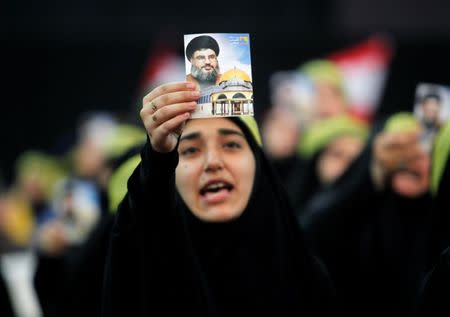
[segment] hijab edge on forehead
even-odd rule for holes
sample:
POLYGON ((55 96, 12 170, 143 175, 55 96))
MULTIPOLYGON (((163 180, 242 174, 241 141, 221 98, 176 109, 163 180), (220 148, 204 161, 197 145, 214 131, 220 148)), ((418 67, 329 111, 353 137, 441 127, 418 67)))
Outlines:
POLYGON ((259 133, 259 129, 257 124, 253 117, 247 116, 245 117, 226 117, 224 118, 228 119, 234 123, 241 129, 245 136, 247 141, 252 144, 251 145, 252 151, 257 148, 259 147, 260 148, 262 144, 261 141, 261 137, 259 133))
MULTIPOLYGON (((253 116, 237 116, 231 117, 213 117, 210 119, 225 119, 229 120, 235 124, 240 128, 243 133, 245 138, 248 143, 255 158, 257 162, 258 161, 256 153, 258 149, 262 149, 262 139, 257 122, 256 121, 253 116)), ((189 119, 192 120, 197 120, 195 119, 189 119)), ((207 117, 203 119, 208 119, 207 117)))

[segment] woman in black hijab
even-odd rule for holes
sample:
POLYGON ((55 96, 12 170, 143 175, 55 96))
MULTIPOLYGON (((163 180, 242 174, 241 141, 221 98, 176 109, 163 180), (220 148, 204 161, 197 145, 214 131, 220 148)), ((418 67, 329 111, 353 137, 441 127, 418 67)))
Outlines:
POLYGON ((303 214, 305 206, 317 195, 337 181, 339 178, 358 156, 362 150, 368 133, 368 126, 362 122, 348 115, 339 115, 334 117, 329 118, 318 121, 310 125, 305 131, 298 145, 297 152, 300 158, 303 162, 303 170, 299 173, 296 171, 292 171, 287 188, 289 196, 291 198, 297 217, 301 223, 304 217, 309 216, 303 214))
POLYGON ((434 145, 432 168, 431 190, 434 195, 432 211, 433 221, 432 258, 433 267, 425 279, 418 307, 418 316, 450 316, 450 213, 449 211, 450 203, 450 121, 449 120, 439 134, 434 145))
POLYGON ((430 209, 431 199, 429 192, 429 156, 420 149, 417 136, 419 124, 411 114, 402 113, 393 116, 382 123, 382 130, 378 130, 379 124, 375 126, 376 137, 370 139, 370 144, 355 163, 338 183, 316 198, 323 198, 312 201, 307 207, 303 224, 307 234, 311 238, 333 279, 345 313, 353 315, 362 313, 366 316, 379 316, 384 314, 410 316, 416 303, 418 289, 428 267, 430 209), (384 175, 378 176, 374 167, 374 162, 381 165, 384 175), (403 161, 402 166, 398 166, 397 161, 403 161), (343 197, 335 197, 338 193, 343 197))
POLYGON ((319 261, 311 255, 295 222, 286 197, 260 148, 253 118, 222 118, 187 120, 191 111, 195 109, 198 96, 193 85, 185 82, 160 86, 145 97, 141 116, 150 138, 141 154, 142 161, 128 181, 128 193, 120 205, 110 244, 105 276, 103 316, 192 316, 231 316, 244 314, 270 316, 293 316, 328 315, 333 312, 332 302, 333 294, 328 278, 319 261), (180 127, 185 124, 180 137, 180 127))

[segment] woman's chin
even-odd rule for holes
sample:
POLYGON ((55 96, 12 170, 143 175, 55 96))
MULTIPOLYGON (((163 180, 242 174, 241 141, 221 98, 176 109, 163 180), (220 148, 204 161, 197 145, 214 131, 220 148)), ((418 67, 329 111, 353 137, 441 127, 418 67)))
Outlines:
POLYGON ((399 174, 394 176, 392 180, 392 187, 395 192, 405 197, 411 198, 415 198, 425 193, 428 189, 428 185, 422 182, 415 176, 409 174, 408 172, 404 174, 399 174))
POLYGON ((198 211, 193 212, 196 217, 205 222, 226 222, 231 221, 237 218, 242 214, 242 210, 236 208, 232 208, 226 205, 220 206, 209 206, 198 211))

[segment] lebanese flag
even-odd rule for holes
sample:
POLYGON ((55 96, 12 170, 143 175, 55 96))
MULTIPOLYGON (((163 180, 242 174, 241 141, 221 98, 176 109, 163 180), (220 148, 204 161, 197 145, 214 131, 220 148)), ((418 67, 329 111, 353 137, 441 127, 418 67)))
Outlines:
POLYGON ((343 75, 344 86, 350 106, 350 114, 359 118, 364 121, 369 122, 371 121, 378 107, 383 91, 388 72, 389 65, 393 54, 393 48, 390 41, 386 38, 381 36, 373 36, 367 40, 351 47, 331 54, 327 58, 335 62, 341 70, 343 75))

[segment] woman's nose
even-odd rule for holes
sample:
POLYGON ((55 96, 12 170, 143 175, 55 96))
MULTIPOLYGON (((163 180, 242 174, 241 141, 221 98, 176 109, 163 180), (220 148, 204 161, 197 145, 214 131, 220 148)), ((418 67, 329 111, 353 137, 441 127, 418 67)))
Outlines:
POLYGON ((209 150, 207 153, 206 157, 205 168, 205 172, 214 172, 223 168, 223 161, 220 153, 216 150, 209 150))

